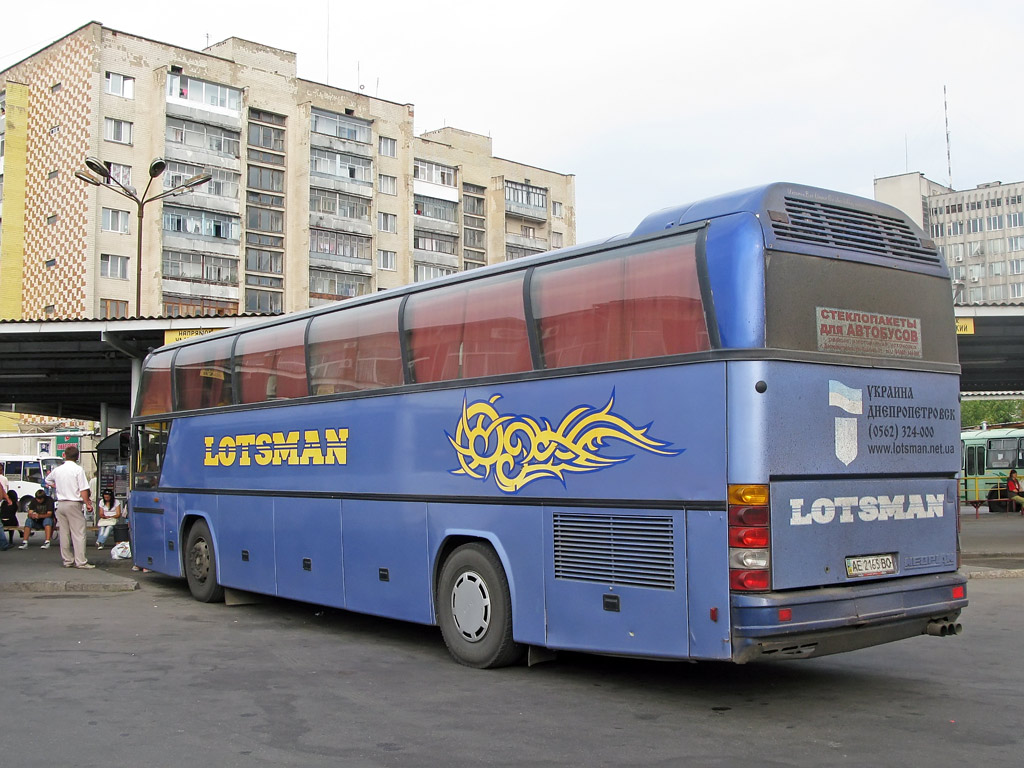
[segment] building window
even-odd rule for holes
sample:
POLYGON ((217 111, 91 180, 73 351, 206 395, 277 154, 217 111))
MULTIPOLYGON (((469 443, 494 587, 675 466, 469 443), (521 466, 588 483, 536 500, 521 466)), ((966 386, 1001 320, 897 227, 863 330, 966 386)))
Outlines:
POLYGON ((236 158, 240 157, 240 132, 177 118, 168 117, 166 125, 165 138, 170 143, 180 144, 190 148, 206 150, 222 156, 236 158))
POLYGON ((964 225, 963 221, 954 221, 952 222, 948 222, 946 226, 946 236, 956 236, 964 234, 964 225))
POLYGON ((397 215, 392 213, 378 212, 378 229, 383 232, 388 232, 393 233, 397 232, 397 215))
POLYGON ((378 187, 380 194, 397 195, 397 177, 388 175, 380 174, 378 177, 378 187))
POLYGON ((537 208, 547 209, 547 189, 521 183, 505 181, 505 195, 506 201, 517 204, 537 208))
POLYGON ((248 168, 248 176, 247 181, 250 188, 265 190, 273 192, 283 192, 284 186, 284 172, 280 170, 271 169, 250 165, 248 168))
POLYGON ((255 313, 281 313, 283 310, 283 293, 247 288, 245 292, 245 311, 255 313))
POLYGON ((525 225, 521 225, 521 233, 522 237, 534 239, 536 237, 535 230, 534 226, 525 225))
POLYGON ((986 218, 986 229, 990 231, 994 231, 1003 229, 1003 215, 997 215, 995 216, 990 216, 986 218))
POLYGON ((551 244, 552 248, 562 248, 564 244, 564 236, 562 232, 551 232, 551 244))
POLYGON ((249 119, 269 124, 284 126, 286 122, 286 118, 281 115, 254 108, 249 108, 249 119))
POLYGON ((1024 236, 1015 236, 1007 238, 1007 252, 1016 252, 1024 250, 1024 236))
POLYGON ((485 202, 483 198, 481 198, 464 195, 463 198, 463 202, 465 213, 480 216, 485 216, 485 202))
POLYGON ((541 253, 543 251, 508 245, 506 245, 506 261, 509 261, 541 253))
POLYGON ((169 98, 185 100, 202 107, 212 107, 228 110, 232 112, 240 112, 241 106, 241 90, 232 87, 206 81, 173 72, 168 76, 168 87, 167 94, 169 98))
POLYGON ((1019 275, 1024 274, 1024 259, 1013 259, 1009 261, 1009 272, 1013 275, 1019 275))
POLYGON ((977 233, 983 231, 983 218, 971 218, 967 220, 967 233, 977 233))
POLYGON ((378 256, 378 267, 380 270, 391 271, 396 271, 397 255, 395 251, 379 249, 377 252, 378 256))
POLYGON ((131 166, 108 162, 103 162, 107 169, 106 183, 115 185, 118 181, 123 187, 131 187, 131 166))
POLYGON ((435 233, 427 233, 418 231, 414 233, 414 249, 425 251, 435 252, 454 255, 456 253, 457 237, 435 233))
POLYGON ((369 124, 357 118, 342 115, 324 110, 313 108, 311 116, 311 129, 313 133, 321 134, 354 141, 361 143, 370 143, 371 134, 369 124))
POLYGON ((486 188, 482 186, 468 183, 463 183, 463 191, 468 194, 479 195, 481 196, 485 194, 486 188))
POLYGON ((456 221, 456 205, 454 202, 416 195, 414 198, 414 214, 420 216, 455 223, 456 221))
POLYGON ((563 205, 561 202, 553 200, 551 204, 552 206, 552 216, 558 218, 563 218, 563 205))
POLYGON ((102 319, 115 319, 127 317, 128 303, 127 301, 108 299, 100 299, 100 309, 102 319))
POLYGON ((353 220, 369 221, 370 199, 329 190, 313 187, 310 191, 310 212, 315 213, 322 213, 353 220))
POLYGON ((101 254, 100 259, 100 276, 125 280, 128 279, 128 257, 110 254, 101 254))
POLYGON ((106 140, 124 144, 132 144, 132 122, 109 118, 105 118, 104 128, 105 132, 104 135, 106 140))
POLYGON ((102 208, 102 222, 101 227, 103 231, 114 232, 126 234, 129 232, 129 212, 115 209, 102 208))
POLYGON ((313 147, 311 151, 311 173, 345 179, 349 179, 361 183, 372 184, 372 162, 367 158, 332 151, 313 147))
POLYGON ((135 78, 107 71, 105 74, 105 80, 104 89, 106 93, 122 97, 128 99, 134 99, 134 90, 135 78))
POLYGON ((164 295, 163 299, 164 305, 164 314, 169 317, 216 316, 237 314, 238 307, 237 302, 200 297, 179 297, 164 295))
POLYGON ((279 128, 253 123, 250 123, 248 130, 248 144, 251 146, 261 147, 280 152, 284 152, 284 131, 279 128))
POLYGON ((486 247, 486 237, 485 232, 472 229, 464 229, 464 245, 468 247, 481 249, 486 247))
POLYGON ((273 165, 284 166, 284 157, 272 153, 254 149, 249 149, 247 153, 247 159, 251 162, 256 162, 273 165))
POLYGON ((370 278, 366 275, 311 268, 309 274, 309 289, 311 307, 332 301, 364 295, 370 293, 370 278))
POLYGON ((164 278, 225 285, 238 285, 238 264, 237 259, 200 253, 164 250, 162 268, 164 278))
POLYGON ((165 206, 163 213, 163 229, 168 232, 210 237, 218 239, 238 240, 240 235, 240 221, 238 217, 207 211, 165 206))
POLYGON ((393 138, 383 136, 379 136, 379 154, 383 156, 392 157, 397 157, 397 141, 393 138))
POLYGON ((1006 263, 1002 261, 998 261, 989 263, 989 277, 1001 277, 1004 273, 1006 263))
POLYGON ((415 158, 414 165, 414 179, 436 184, 452 187, 456 187, 456 173, 453 167, 415 158))
POLYGON ((283 253, 276 251, 250 247, 246 247, 245 266, 246 270, 256 272, 279 274, 283 274, 283 253))
POLYGON ((992 285, 987 287, 988 301, 1000 301, 1006 299, 1006 285, 992 285))
POLYGON ((464 249, 464 258, 463 269, 466 270, 482 267, 486 265, 486 256, 483 252, 464 249))
POLYGON ((247 229, 257 230, 278 233, 283 232, 284 215, 282 211, 268 209, 251 206, 247 206, 246 211, 246 225, 247 229))
POLYGON ((361 260, 369 262, 371 255, 371 238, 332 230, 311 229, 310 228, 310 257, 333 260, 340 258, 361 260))
POLYGON ((414 282, 419 282, 453 274, 457 271, 453 268, 430 264, 424 264, 416 263, 414 266, 414 282))

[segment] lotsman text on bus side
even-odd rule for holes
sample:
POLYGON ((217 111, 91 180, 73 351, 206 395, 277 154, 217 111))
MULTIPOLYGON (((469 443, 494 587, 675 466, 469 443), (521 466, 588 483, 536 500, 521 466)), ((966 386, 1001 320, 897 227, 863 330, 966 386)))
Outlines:
POLYGON ((238 466, 315 465, 334 465, 347 463, 348 429, 312 430, 246 434, 204 437, 205 447, 204 466, 238 466))

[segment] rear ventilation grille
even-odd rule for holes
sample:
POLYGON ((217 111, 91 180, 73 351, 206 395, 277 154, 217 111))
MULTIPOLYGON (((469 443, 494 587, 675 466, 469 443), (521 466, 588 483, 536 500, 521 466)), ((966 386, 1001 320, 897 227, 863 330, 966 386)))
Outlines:
POLYGON ((777 216, 771 215, 773 231, 778 239, 868 252, 890 257, 926 263, 939 264, 940 260, 936 249, 930 241, 922 242, 905 219, 801 198, 785 197, 785 204, 788 221, 776 221, 777 216))
POLYGON ((554 536, 554 578, 600 583, 662 589, 675 589, 674 534, 673 519, 667 516, 627 516, 569 513, 555 513, 553 518, 554 536))

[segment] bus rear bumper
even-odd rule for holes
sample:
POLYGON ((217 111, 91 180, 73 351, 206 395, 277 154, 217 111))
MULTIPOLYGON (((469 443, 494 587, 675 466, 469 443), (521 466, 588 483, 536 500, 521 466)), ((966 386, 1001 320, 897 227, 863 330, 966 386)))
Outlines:
POLYGON ((953 625, 966 605, 966 577, 959 573, 945 573, 843 586, 770 593, 732 593, 732 659, 738 664, 758 660, 808 658, 848 651, 928 633, 929 624, 953 625), (964 596, 955 599, 954 589, 964 596))

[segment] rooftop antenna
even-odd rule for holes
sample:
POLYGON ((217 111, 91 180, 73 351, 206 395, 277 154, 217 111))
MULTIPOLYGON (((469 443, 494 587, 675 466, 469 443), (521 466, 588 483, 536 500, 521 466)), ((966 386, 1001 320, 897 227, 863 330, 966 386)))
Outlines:
POLYGON ((947 160, 948 186, 952 191, 953 185, 951 165, 950 134, 949 127, 948 112, 947 89, 944 84, 943 91, 945 122, 945 132, 946 138, 947 160))

